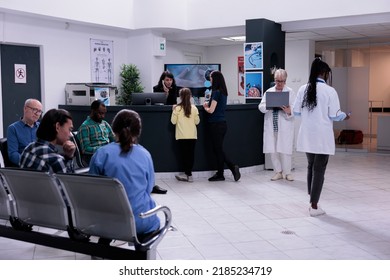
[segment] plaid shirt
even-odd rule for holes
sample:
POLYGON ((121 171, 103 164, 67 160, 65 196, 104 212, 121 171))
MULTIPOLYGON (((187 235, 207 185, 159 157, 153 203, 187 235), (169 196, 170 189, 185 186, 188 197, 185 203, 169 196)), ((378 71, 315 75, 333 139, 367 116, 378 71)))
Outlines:
POLYGON ((82 124, 79 128, 77 135, 80 143, 80 149, 82 154, 87 154, 92 155, 99 148, 111 142, 115 142, 114 134, 110 125, 104 120, 100 123, 98 123, 93 120, 89 116, 82 124))
POLYGON ((24 150, 21 155, 20 162, 20 167, 25 168, 44 171, 47 171, 51 173, 73 173, 74 171, 73 160, 64 158, 63 156, 59 154, 57 148, 49 142, 44 140, 38 139, 37 141, 30 144, 24 150))

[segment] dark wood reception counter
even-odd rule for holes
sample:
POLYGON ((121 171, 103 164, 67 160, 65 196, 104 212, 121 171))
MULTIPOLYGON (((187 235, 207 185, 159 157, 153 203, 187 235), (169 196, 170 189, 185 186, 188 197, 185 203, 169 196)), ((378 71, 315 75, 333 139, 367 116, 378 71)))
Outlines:
MULTIPOLYGON (((145 106, 141 105, 139 106, 107 106, 106 121, 111 123, 116 113, 120 110, 125 108, 134 110, 138 112, 142 120, 142 132, 140 142, 152 155, 156 172, 176 172, 180 171, 178 158, 178 149, 175 138, 175 127, 170 122, 172 106, 154 105, 145 106)), ((263 143, 263 114, 258 110, 257 104, 236 104, 228 105, 226 111, 226 116, 228 128, 227 134, 225 138, 224 148, 227 155, 236 163, 241 167, 246 167, 264 164, 263 143)), ((201 121, 198 127, 198 138, 196 146, 195 156, 194 171, 202 171, 215 170, 215 165, 214 158, 211 154, 211 148, 207 132, 206 113, 202 106, 198 106, 201 121)), ((69 111, 73 118, 74 129, 76 130, 90 113, 90 106, 64 105, 59 105, 59 108, 65 109, 69 111)))

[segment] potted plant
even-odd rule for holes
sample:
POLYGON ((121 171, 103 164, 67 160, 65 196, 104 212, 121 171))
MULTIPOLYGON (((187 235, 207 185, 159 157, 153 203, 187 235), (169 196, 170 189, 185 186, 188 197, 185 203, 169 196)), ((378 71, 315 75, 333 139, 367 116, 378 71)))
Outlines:
POLYGON ((122 64, 120 74, 121 80, 121 84, 120 93, 117 97, 117 105, 131 105, 132 99, 132 93, 137 92, 143 92, 144 88, 141 83, 140 78, 140 72, 136 65, 132 64, 122 64))

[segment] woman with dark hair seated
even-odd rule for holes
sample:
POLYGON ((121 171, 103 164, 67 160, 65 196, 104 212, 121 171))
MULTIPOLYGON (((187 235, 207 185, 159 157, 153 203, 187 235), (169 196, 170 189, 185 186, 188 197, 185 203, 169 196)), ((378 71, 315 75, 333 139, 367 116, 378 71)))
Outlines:
POLYGON ((68 111, 61 109, 50 109, 43 117, 37 131, 37 141, 30 144, 25 148, 21 155, 20 162, 20 167, 25 168, 46 171, 53 173, 67 173, 74 172, 73 161, 72 159, 76 148, 74 144, 70 139, 73 126, 72 117, 68 111), (63 155, 60 155, 55 145, 60 145, 63 149, 63 155))
MULTIPOLYGON (((71 115, 68 111, 61 109, 50 109, 43 117, 39 127, 37 130, 37 140, 27 146, 21 154, 20 163, 20 167, 24 168, 44 171, 52 173, 73 173, 74 171, 73 158, 76 148, 75 144, 70 139, 73 128, 73 123, 71 115), (62 146, 63 152, 62 150, 63 155, 61 155, 56 147, 56 145, 62 146)), ((69 217, 69 224, 68 233, 71 239, 81 241, 88 241, 89 237, 73 227, 73 222, 68 202, 65 197, 65 201, 69 217)))
POLYGON ((157 85, 153 87, 153 92, 165 92, 166 96, 167 96, 166 105, 170 105, 177 104, 178 91, 177 88, 175 80, 173 74, 168 71, 164 71, 161 75, 159 81, 157 85))
POLYGON ((140 213, 145 212, 157 206, 151 195, 155 180, 153 163, 150 153, 142 146, 138 144, 142 126, 140 116, 135 111, 124 109, 117 113, 112 123, 112 127, 117 141, 106 145, 96 151, 91 160, 89 174, 100 175, 117 178, 123 185, 125 189, 134 214, 136 225, 138 238, 142 240, 146 237, 152 234, 160 228, 160 223, 159 219, 156 215, 143 219, 139 218, 140 213))

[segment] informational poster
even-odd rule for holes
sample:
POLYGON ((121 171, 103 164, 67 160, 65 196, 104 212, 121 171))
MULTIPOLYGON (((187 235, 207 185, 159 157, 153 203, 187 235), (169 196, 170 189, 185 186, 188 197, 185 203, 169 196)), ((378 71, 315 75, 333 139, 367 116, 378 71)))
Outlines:
POLYGON ((244 46, 245 67, 245 71, 250 70, 262 70, 263 68, 263 43, 261 42, 257 42, 253 43, 245 43, 244 46))
POLYGON ((246 90, 245 93, 246 98, 262 98, 263 86, 263 72, 246 72, 245 75, 246 90))
POLYGON ((91 69, 91 79, 93 83, 105 83, 112 84, 114 76, 113 69, 113 41, 106 40, 90 39, 90 43, 91 69))
POLYGON ((245 96, 245 80, 244 63, 244 56, 239 56, 237 61, 238 67, 238 96, 245 96))
POLYGON ((26 65, 24 64, 14 64, 15 82, 16 83, 26 83, 26 74, 27 76, 26 69, 26 65))

